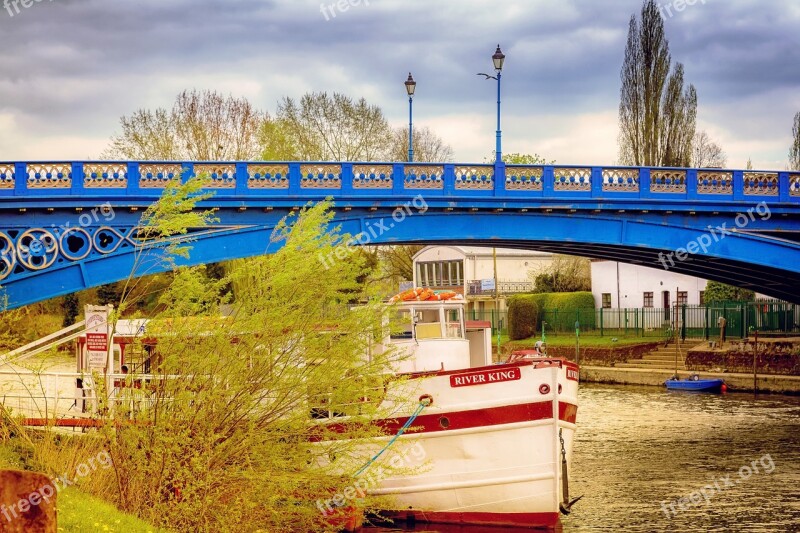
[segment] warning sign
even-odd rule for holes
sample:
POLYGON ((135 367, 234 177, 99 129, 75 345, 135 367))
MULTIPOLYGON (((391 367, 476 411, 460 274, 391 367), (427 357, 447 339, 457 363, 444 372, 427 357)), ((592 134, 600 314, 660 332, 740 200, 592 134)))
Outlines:
POLYGON ((85 363, 89 370, 94 369, 102 370, 106 367, 108 356, 108 317, 109 311, 107 307, 103 306, 87 306, 85 310, 86 322, 86 340, 85 363))

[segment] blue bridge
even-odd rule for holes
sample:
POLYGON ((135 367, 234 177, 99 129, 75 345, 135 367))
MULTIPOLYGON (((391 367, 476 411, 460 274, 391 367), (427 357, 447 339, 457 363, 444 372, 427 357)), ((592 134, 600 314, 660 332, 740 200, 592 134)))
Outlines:
MULTIPOLYGON (((137 276, 167 268, 162 264, 141 265, 134 260, 141 245, 138 229, 141 213, 160 195, 169 180, 207 174, 211 197, 200 206, 215 209, 219 220, 214 226, 194 230, 191 257, 181 264, 199 264, 270 253, 277 247, 269 238, 279 219, 309 202, 331 197, 335 204, 335 222, 362 244, 451 243, 532 249, 622 261, 730 283, 793 302, 800 302, 800 173, 777 171, 541 165, 320 162, 0 162, 0 283, 12 308, 126 278, 135 267, 137 276)), ((321 268, 335 266, 335 258, 318 258, 321 268)))

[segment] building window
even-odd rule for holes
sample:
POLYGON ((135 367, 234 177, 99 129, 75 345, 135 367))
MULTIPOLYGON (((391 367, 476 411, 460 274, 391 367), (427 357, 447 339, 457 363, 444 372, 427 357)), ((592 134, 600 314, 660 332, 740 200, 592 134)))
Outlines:
POLYGON ((644 292, 643 295, 643 307, 647 307, 651 308, 654 307, 654 293, 652 292, 644 292))
POLYGON ((456 260, 454 261, 421 262, 416 264, 417 280, 417 284, 421 287, 451 287, 463 285, 463 261, 456 260))
POLYGON ((705 291, 699 291, 699 305, 703 306, 704 304, 705 306, 705 291))
POLYGON ((602 293, 602 307, 606 309, 607 309, 611 308, 611 293, 602 293))
POLYGON ((677 296, 677 304, 680 305, 684 305, 688 304, 688 292, 686 291, 678 291, 677 296))

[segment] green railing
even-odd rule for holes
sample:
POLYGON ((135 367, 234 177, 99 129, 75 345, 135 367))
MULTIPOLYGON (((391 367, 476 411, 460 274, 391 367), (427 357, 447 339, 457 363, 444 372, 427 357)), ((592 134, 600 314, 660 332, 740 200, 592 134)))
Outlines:
MULTIPOLYGON (((800 334, 800 305, 774 301, 758 301, 754 302, 723 302, 700 306, 696 305, 680 305, 677 310, 677 318, 674 308, 620 308, 616 309, 592 308, 574 310, 566 312, 555 309, 546 309, 541 312, 537 330, 541 330, 541 321, 545 321, 545 332, 549 335, 574 334, 577 321, 582 334, 606 336, 637 336, 645 338, 668 338, 677 335, 682 338, 711 339, 719 336, 719 317, 724 316, 726 320, 726 338, 745 338, 752 327, 762 333, 775 335, 786 334, 800 334)), ((467 318, 471 320, 486 320, 491 322, 494 330, 499 322, 502 334, 506 332, 508 324, 507 312, 481 311, 467 312, 467 318)))

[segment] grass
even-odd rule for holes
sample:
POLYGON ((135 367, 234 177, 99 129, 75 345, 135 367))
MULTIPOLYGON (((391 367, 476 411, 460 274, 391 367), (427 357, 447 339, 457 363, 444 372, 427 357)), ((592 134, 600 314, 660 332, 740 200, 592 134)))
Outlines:
MULTIPOLYGON (((631 345, 664 341, 657 337, 616 336, 610 335, 598 336, 600 335, 580 335, 580 344, 581 348, 594 347, 599 347, 608 348, 625 345, 631 345)), ((509 341, 507 336, 501 337, 501 345, 507 349, 518 349, 526 347, 532 348, 537 340, 541 340, 541 335, 526 339, 514 341, 509 341)), ((576 343, 575 335, 563 335, 546 335, 546 342, 548 346, 567 346, 574 347, 576 343)))
MULTIPOLYGON (((129 533, 160 533, 166 531, 153 526, 129 514, 122 512, 112 504, 102 499, 90 495, 75 487, 70 487, 58 492, 57 499, 58 520, 57 531, 67 533, 121 532, 129 533)), ((10 442, 0 443, 0 469, 10 469, 25 470, 24 460, 10 442)))
POLYGON ((154 533, 164 531, 119 510, 113 505, 101 499, 87 494, 73 487, 70 487, 58 493, 57 499, 58 519, 58 531, 82 533, 97 532, 154 533))

